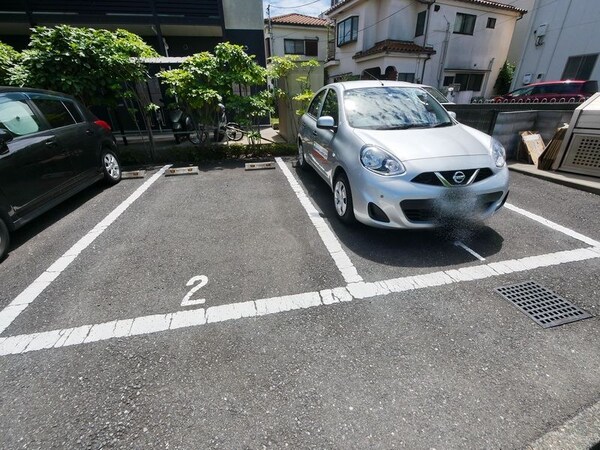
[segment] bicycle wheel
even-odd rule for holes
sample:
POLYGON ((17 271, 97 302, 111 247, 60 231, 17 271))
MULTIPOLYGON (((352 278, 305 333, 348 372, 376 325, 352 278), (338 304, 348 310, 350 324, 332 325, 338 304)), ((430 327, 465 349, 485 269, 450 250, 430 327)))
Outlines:
POLYGON ((230 140, 234 141, 238 141, 242 139, 244 133, 239 124, 233 122, 229 122, 226 126, 226 130, 227 138, 230 140))

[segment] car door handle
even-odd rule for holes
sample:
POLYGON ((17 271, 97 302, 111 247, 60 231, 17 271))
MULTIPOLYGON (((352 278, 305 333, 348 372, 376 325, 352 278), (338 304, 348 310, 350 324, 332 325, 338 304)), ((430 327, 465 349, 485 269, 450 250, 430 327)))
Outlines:
POLYGON ((317 136, 318 135, 317 131, 313 131, 312 134, 313 136, 317 136))
POLYGON ((94 134, 93 130, 89 129, 87 129, 86 132, 87 135, 92 135, 94 134))
POLYGON ((48 140, 50 141, 46 141, 45 144, 48 147, 56 147, 57 145, 56 141, 54 140, 48 140))

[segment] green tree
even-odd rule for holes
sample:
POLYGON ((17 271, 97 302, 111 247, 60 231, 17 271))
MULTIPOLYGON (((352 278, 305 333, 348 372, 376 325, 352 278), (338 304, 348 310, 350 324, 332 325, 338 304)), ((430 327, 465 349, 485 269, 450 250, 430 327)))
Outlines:
POLYGON ((114 105, 123 95, 125 90, 133 90, 134 83, 144 81, 147 76, 146 66, 135 58, 158 56, 156 52, 138 36, 124 30, 111 31, 91 28, 77 28, 65 25, 61 25, 54 28, 38 27, 33 29, 28 49, 22 51, 20 61, 10 78, 11 84, 61 91, 75 96, 87 105, 114 105))
POLYGON ((506 60, 500 71, 497 79, 494 85, 494 89, 497 95, 503 95, 509 92, 510 88, 514 75, 516 66, 506 60))
MULTIPOLYGON (((313 88, 311 85, 310 78, 312 71, 320 66, 319 62, 314 59, 303 61, 300 60, 298 55, 287 55, 283 56, 273 56, 270 60, 268 74, 277 86, 273 91, 273 98, 280 101, 281 107, 285 108, 290 118, 294 115, 301 116, 306 110, 314 94, 313 88), (292 80, 292 76, 301 72, 305 73, 292 80), (300 93, 293 95, 290 93, 295 91, 300 93), (294 87, 294 81, 298 84, 294 87)), ((291 120, 292 128, 290 135, 296 136, 297 132, 297 124, 295 120, 291 120)))
POLYGON ((4 43, 0 42, 0 85, 10 85, 9 75, 13 72, 15 66, 18 62, 21 55, 10 46, 4 43))
POLYGON ((216 45, 214 53, 206 52, 199 53, 186 58, 179 68, 161 72, 158 76, 167 87, 167 92, 178 100, 180 106, 188 111, 195 121, 212 125, 216 123, 217 105, 221 102, 242 122, 248 124, 257 124, 260 117, 271 112, 270 98, 261 92, 251 93, 266 84, 266 69, 256 63, 254 55, 248 55, 242 46, 226 42, 216 45))

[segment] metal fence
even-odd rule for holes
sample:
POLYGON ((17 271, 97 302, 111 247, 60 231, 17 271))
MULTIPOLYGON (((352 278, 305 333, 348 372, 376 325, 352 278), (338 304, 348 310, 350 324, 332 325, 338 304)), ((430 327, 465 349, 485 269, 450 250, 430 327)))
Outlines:
POLYGON ((507 148, 507 154, 510 159, 515 159, 520 140, 519 131, 535 131, 541 134, 546 143, 550 140, 558 127, 565 122, 569 122, 574 110, 578 107, 579 103, 572 102, 552 103, 491 103, 457 104, 446 105, 447 109, 456 113, 459 122, 494 136, 507 148))

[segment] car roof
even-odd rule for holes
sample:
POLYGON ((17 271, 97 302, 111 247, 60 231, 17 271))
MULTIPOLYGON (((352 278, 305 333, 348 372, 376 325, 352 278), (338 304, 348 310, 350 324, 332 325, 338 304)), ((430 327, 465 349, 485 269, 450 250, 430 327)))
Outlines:
POLYGON ((555 84, 581 84, 586 82, 586 80, 557 80, 555 81, 548 81, 533 83, 527 85, 522 87, 527 87, 544 85, 555 84))
POLYGON ((55 91, 41 89, 29 88, 25 88, 5 86, 0 86, 0 94, 5 93, 25 93, 23 94, 33 93, 49 95, 66 98, 74 98, 71 95, 55 91))
POLYGON ((419 87, 412 83, 396 81, 382 80, 357 80, 355 81, 345 81, 341 82, 331 83, 326 86, 327 87, 339 86, 342 90, 346 90, 358 88, 383 87, 390 87, 394 86, 399 87, 419 87))

